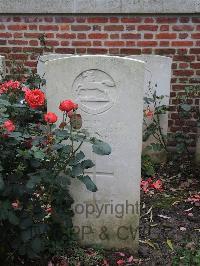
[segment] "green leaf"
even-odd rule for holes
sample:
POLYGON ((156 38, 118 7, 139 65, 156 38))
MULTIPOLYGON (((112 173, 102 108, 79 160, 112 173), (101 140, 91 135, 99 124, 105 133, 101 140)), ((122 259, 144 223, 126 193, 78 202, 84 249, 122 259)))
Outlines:
POLYGON ((94 144, 92 146, 93 152, 99 155, 109 155, 111 153, 111 149, 110 145, 102 141, 98 140, 96 140, 94 144))
POLYGON ((69 176, 67 176, 63 174, 62 174, 58 176, 56 180, 57 180, 57 183, 62 187, 60 188, 67 189, 71 182, 69 176))
POLYGON ((19 223, 19 219, 14 213, 10 211, 8 215, 8 219, 10 223, 14 225, 18 225, 19 223))
POLYGON ((32 232, 30 227, 29 229, 22 231, 21 232, 21 238, 23 242, 25 242, 29 241, 32 237, 32 232))
POLYGON ((27 183, 26 186, 28 189, 33 189, 39 182, 40 184, 41 178, 41 176, 32 176, 27 183))
POLYGON ((45 157, 45 153, 43 151, 39 150, 38 150, 34 152, 34 156, 36 159, 43 160, 45 157))
POLYGON ((92 192, 96 192, 98 190, 96 186, 88 175, 84 176, 78 177, 79 180, 83 182, 88 190, 92 192))
POLYGON ((81 162, 81 164, 84 169, 88 169, 93 167, 94 166, 96 165, 90 160, 85 160, 81 162))
POLYGON ((78 164, 72 167, 72 176, 76 177, 82 175, 84 170, 84 169, 81 164, 78 164))
POLYGON ((191 110, 192 106, 191 108, 191 105, 187 104, 181 104, 181 108, 185 111, 187 112, 191 110))
POLYGON ((42 242, 40 238, 35 238, 35 239, 31 241, 31 247, 35 253, 39 253, 43 250, 43 246, 42 242))
POLYGON ((0 190, 4 189, 5 184, 4 183, 3 178, 0 174, 0 190))

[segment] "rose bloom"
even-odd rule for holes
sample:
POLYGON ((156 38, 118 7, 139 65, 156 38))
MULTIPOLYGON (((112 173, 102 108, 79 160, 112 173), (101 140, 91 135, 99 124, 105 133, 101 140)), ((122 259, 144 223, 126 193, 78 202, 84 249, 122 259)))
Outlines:
POLYGON ((35 109, 44 105, 45 101, 45 96, 43 92, 39 89, 36 89, 32 90, 27 90, 25 93, 25 99, 29 106, 33 109, 35 109))
POLYGON ((51 123, 52 124, 56 122, 58 118, 56 114, 52 112, 48 112, 48 113, 44 115, 44 119, 47 123, 51 123))
POLYGON ((19 81, 15 81, 12 80, 5 82, 1 84, 0 89, 0 94, 6 93, 9 89, 16 90, 20 89, 20 83, 19 81))
POLYGON ((4 122, 3 127, 9 132, 11 132, 15 130, 15 126, 11 120, 8 120, 4 122))
POLYGON ((71 112, 69 111, 74 110, 78 108, 78 104, 76 104, 72 101, 70 100, 64 100, 64 101, 60 103, 59 109, 64 112, 71 112))

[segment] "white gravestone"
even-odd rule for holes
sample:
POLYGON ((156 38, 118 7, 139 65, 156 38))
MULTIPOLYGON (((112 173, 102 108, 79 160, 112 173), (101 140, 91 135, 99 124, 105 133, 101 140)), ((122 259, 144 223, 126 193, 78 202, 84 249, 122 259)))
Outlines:
MULTIPOLYGON (((156 55, 135 55, 133 56, 129 56, 129 58, 133 58, 135 59, 144 61, 146 63, 145 68, 145 74, 144 93, 144 97, 149 97, 149 91, 148 87, 150 82, 150 88, 151 86, 153 92, 156 91, 157 96, 165 95, 163 96, 165 96, 161 102, 161 105, 164 105, 169 106, 170 93, 171 75, 171 71, 172 59, 168 57, 156 55)), ((160 115, 160 120, 162 131, 164 135, 167 135, 168 129, 168 112, 165 113, 167 114, 160 115)), ((144 143, 143 144, 143 148, 144 148, 156 140, 151 137, 144 143)), ((147 117, 145 120, 148 125, 151 120, 147 117)), ((152 104, 149 106, 151 111, 154 111, 154 108, 152 104)), ((148 109, 148 105, 144 105, 144 109, 148 109)), ((145 124, 144 127, 145 129, 145 124)))
MULTIPOLYGON (((37 70, 37 74, 39 75, 41 79, 46 80, 46 77, 45 72, 46 74, 45 67, 45 63, 49 61, 50 60, 72 56, 71 54, 57 54, 53 53, 55 54, 46 54, 38 57, 37 70)), ((41 89, 44 91, 46 91, 46 86, 45 84, 41 86, 41 89)))
POLYGON ((75 202, 73 208, 75 212, 74 221, 74 225, 79 235, 80 242, 84 245, 99 245, 105 248, 128 248, 133 251, 137 252, 138 242, 141 165, 142 133, 143 105, 144 69, 144 63, 140 61, 118 57, 104 56, 72 56, 72 57, 54 60, 48 62, 46 67, 47 87, 47 100, 48 110, 57 113, 61 120, 63 115, 58 109, 60 102, 65 99, 72 99, 79 104, 79 111, 83 118, 83 128, 87 128, 93 136, 97 131, 101 138, 112 146, 112 154, 109 156, 99 156, 92 153, 91 148, 85 146, 84 151, 95 163, 95 167, 87 172, 97 185, 98 191, 94 193, 88 191, 80 181, 75 180, 72 186, 71 192, 75 202))
POLYGON ((5 57, 0 55, 0 81, 5 78, 6 71, 5 58, 5 57))

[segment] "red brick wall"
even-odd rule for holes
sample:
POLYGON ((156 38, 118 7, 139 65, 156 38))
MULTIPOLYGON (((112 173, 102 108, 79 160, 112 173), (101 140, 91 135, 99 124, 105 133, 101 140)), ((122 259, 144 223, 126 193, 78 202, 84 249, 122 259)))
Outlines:
MULTIPOLYGON (((133 54, 155 54, 169 56, 173 58, 173 70, 171 94, 171 112, 169 120, 170 131, 174 132, 179 129, 179 123, 175 112, 176 106, 175 96, 181 92, 186 84, 192 84, 196 83, 200 74, 200 16, 179 15, 169 16, 140 15, 120 16, 110 16, 112 15, 96 16, 89 15, 83 16, 60 16, 55 15, 43 16, 40 15, 36 16, 4 16, 0 17, 0 54, 5 55, 8 68, 10 60, 15 59, 19 61, 26 60, 26 66, 35 68, 36 64, 36 56, 31 54, 32 51, 37 53, 41 53, 41 45, 38 38, 45 33, 46 44, 50 47, 48 52, 63 53, 94 54, 128 55, 133 54)), ((190 128, 191 134, 195 137, 196 128, 190 128)), ((186 131, 190 126, 192 119, 190 123, 185 125, 186 131)), ((197 100, 195 103, 199 104, 197 100)))

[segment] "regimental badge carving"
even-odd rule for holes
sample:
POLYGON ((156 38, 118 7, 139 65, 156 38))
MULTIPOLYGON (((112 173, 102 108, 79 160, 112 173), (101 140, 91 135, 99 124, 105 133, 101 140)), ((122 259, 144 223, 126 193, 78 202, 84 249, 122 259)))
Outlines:
POLYGON ((95 114, 103 113, 112 107, 116 99, 116 85, 114 81, 111 76, 104 72, 100 70, 94 69, 90 69, 92 70, 87 70, 78 75, 73 84, 73 91, 74 97, 78 103, 80 108, 86 113, 95 114))

